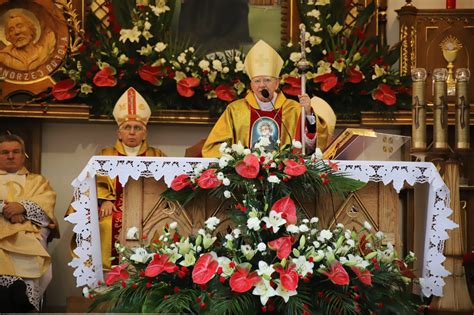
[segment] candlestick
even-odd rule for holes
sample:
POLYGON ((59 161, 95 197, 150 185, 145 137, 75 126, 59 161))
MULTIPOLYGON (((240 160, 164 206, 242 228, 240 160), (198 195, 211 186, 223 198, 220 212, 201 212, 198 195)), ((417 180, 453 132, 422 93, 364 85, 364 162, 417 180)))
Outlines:
POLYGON ((456 71, 456 113, 455 136, 455 149, 470 149, 470 103, 468 97, 468 86, 470 77, 470 73, 469 69, 465 68, 458 68, 456 71))
MULTIPOLYGON (((305 25, 300 23, 300 30, 301 34, 300 38, 301 52, 301 57, 297 64, 298 69, 301 71, 301 95, 306 94, 306 79, 305 70, 309 68, 310 64, 306 59, 306 51, 305 47, 306 37, 305 25)), ((306 119, 305 117, 306 113, 303 107, 301 109, 301 130, 302 152, 303 156, 306 152, 305 143, 306 143, 305 132, 305 123, 306 119)), ((317 137, 316 139, 316 146, 317 144, 317 137)))
POLYGON ((447 111, 447 85, 446 81, 447 77, 447 70, 444 68, 437 68, 433 70, 434 98, 434 104, 433 109, 434 113, 433 117, 434 133, 434 140, 433 147, 436 149, 448 149, 448 140, 447 136, 448 132, 447 111))
POLYGON ((425 90, 425 82, 427 75, 425 68, 416 68, 411 70, 413 84, 412 85, 412 148, 416 150, 426 149, 426 113, 425 90))

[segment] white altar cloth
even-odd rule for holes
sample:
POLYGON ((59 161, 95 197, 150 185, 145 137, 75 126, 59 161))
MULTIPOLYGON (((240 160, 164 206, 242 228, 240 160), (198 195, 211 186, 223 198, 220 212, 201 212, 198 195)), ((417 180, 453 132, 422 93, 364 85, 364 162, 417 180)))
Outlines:
MULTIPOLYGON (((97 209, 96 186, 95 175, 104 175, 113 178, 117 177, 124 186, 129 178, 152 177, 158 180, 164 178, 165 183, 169 186, 175 176, 191 172, 194 166, 200 163, 204 166, 218 160, 199 158, 147 157, 93 156, 79 175, 72 183, 74 190, 74 198, 72 206, 77 210, 65 219, 74 225, 73 230, 76 234, 77 248, 73 251, 77 256, 68 264, 75 269, 74 274, 77 286, 87 285, 91 287, 97 286, 97 282, 103 279, 97 209)), ((406 182, 411 187, 418 183, 425 183, 429 185, 427 200, 426 219, 424 249, 422 259, 422 291, 425 296, 443 296, 444 277, 450 274, 443 266, 445 258, 443 253, 444 241, 448 239, 447 231, 459 226, 448 218, 452 212, 449 206, 450 199, 449 190, 433 164, 425 162, 397 162, 361 161, 336 161, 339 166, 340 171, 345 172, 352 178, 367 182, 382 182, 386 185, 391 183, 398 193, 406 182)))

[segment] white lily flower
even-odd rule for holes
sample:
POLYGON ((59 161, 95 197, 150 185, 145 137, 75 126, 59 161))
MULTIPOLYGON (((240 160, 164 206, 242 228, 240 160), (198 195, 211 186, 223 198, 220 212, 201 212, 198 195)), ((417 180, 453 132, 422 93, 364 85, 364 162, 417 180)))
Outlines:
POLYGON ((260 300, 262 305, 266 305, 266 302, 267 304, 269 298, 275 296, 276 292, 271 285, 269 280, 267 280, 261 279, 263 280, 259 281, 252 292, 253 296, 254 295, 260 296, 260 300))
POLYGON ((264 217, 263 216, 262 221, 264 221, 268 229, 272 228, 273 229, 273 233, 277 233, 279 229, 280 226, 285 224, 286 220, 282 218, 282 213, 277 213, 276 211, 272 210, 271 209, 269 216, 270 217, 264 217))
POLYGON ((279 283, 277 288, 276 291, 276 295, 281 297, 284 299, 285 303, 287 303, 290 297, 296 295, 297 295, 297 290, 290 291, 286 289, 279 283))
POLYGON ((203 245, 205 249, 207 249, 216 241, 217 237, 213 237, 210 235, 207 234, 203 236, 203 245))
POLYGON ((307 261, 306 257, 302 255, 297 258, 293 258, 292 260, 296 265, 296 270, 300 276, 304 277, 309 273, 313 273, 314 263, 312 262, 307 261))
POLYGON ((250 261, 253 258, 257 251, 251 248, 251 246, 246 244, 247 245, 241 245, 241 250, 246 259, 250 261))
POLYGON ((152 10, 155 15, 158 16, 165 12, 170 10, 170 7, 166 6, 166 0, 159 0, 156 2, 156 6, 151 5, 149 6, 152 10))
POLYGON ((189 253, 192 248, 193 245, 189 242, 189 237, 187 237, 183 242, 179 242, 175 244, 179 247, 179 251, 181 254, 185 254, 189 253))
POLYGON ((269 280, 271 279, 271 276, 275 271, 273 267, 273 265, 269 265, 264 261, 261 260, 260 262, 259 260, 257 274, 263 278, 265 278, 269 280))
POLYGON ((130 256, 130 260, 134 261, 138 263, 146 263, 153 255, 149 253, 148 253, 146 249, 141 247, 140 247, 132 249, 134 252, 135 253, 130 256))
POLYGON ((164 51, 167 47, 167 44, 166 44, 162 42, 158 42, 157 44, 156 42, 154 49, 156 52, 160 52, 164 51))
POLYGON ((135 26, 131 29, 124 29, 120 30, 120 36, 119 41, 125 43, 127 40, 131 42, 139 42, 139 38, 141 34, 142 33, 138 30, 137 26, 135 26))
POLYGON ((243 145, 242 145, 240 141, 239 140, 237 144, 232 144, 232 150, 236 152, 236 153, 240 155, 244 153, 244 149, 245 149, 243 145))

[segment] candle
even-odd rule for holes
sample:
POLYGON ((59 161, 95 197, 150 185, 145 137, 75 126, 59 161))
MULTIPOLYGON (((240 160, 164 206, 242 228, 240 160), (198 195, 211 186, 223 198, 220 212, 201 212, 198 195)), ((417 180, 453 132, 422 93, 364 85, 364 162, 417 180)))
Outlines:
POLYGON ((412 144, 412 148, 416 150, 422 149, 426 149, 426 114, 425 91, 426 70, 423 68, 415 68, 411 70, 412 78, 412 144))
POLYGON ((433 119, 433 124, 434 140, 433 147, 436 149, 448 149, 448 139, 447 104, 447 85, 446 81, 447 77, 447 70, 444 68, 437 68, 433 70, 434 98, 433 110, 434 112, 433 119))
POLYGON ((446 9, 456 9, 456 0, 446 0, 446 9))
POLYGON ((455 145, 456 149, 470 149, 470 105, 468 98, 468 87, 470 75, 469 69, 465 68, 458 68, 456 71, 456 113, 455 136, 455 145))

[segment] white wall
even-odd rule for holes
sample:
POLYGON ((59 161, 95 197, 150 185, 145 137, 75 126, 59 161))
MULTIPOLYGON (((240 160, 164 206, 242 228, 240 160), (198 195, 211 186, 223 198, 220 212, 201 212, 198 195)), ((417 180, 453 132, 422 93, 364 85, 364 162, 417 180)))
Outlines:
MULTIPOLYGON (((43 127, 42 160, 42 174, 47 177, 58 194, 56 214, 60 223, 61 239, 53 241, 48 247, 53 259, 53 280, 48 289, 45 302, 47 306, 64 307, 66 303, 66 297, 81 294, 80 290, 75 288, 75 280, 72 274, 72 269, 66 265, 71 259, 69 251, 69 246, 72 234, 72 226, 62 219, 71 199, 72 193, 71 181, 78 175, 91 156, 101 148, 114 144, 116 126, 111 123, 74 123, 46 122, 43 127)), ((159 147, 169 156, 183 156, 185 148, 206 137, 211 127, 207 126, 151 125, 149 129, 149 141, 151 145, 159 147)), ((398 42, 398 19, 395 11, 406 3, 402 0, 388 0, 388 27, 387 38, 389 45, 398 42)), ((445 8, 445 0, 414 0, 413 4, 419 8, 445 8)), ((457 0, 457 8, 474 8, 474 0, 457 0)))

